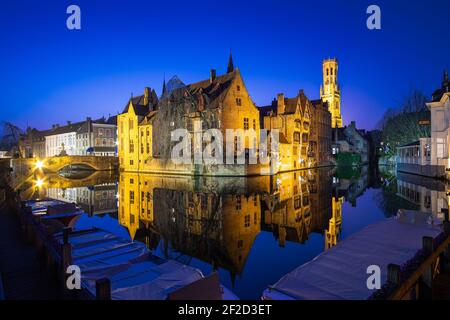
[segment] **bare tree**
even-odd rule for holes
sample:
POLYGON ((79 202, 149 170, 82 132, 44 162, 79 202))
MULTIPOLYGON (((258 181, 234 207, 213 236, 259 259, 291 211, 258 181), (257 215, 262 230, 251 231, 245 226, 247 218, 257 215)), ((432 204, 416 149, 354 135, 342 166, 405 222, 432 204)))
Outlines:
POLYGON ((14 146, 18 145, 19 140, 22 133, 22 130, 17 126, 10 122, 8 122, 4 121, 3 123, 2 121, 2 135, 0 138, 0 144, 3 148, 7 148, 9 149, 13 147, 14 146))

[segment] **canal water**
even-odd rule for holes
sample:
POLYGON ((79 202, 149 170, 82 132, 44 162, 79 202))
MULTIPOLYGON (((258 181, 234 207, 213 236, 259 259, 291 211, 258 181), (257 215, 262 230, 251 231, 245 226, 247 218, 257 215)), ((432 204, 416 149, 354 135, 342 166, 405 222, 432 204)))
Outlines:
POLYGON ((329 249, 350 235, 377 221, 391 217, 399 208, 419 210, 436 214, 443 208, 448 208, 447 186, 442 182, 405 174, 398 174, 390 169, 362 167, 357 169, 333 168, 299 171, 271 176, 248 178, 172 177, 130 173, 122 173, 118 176, 103 172, 82 172, 45 176, 39 188, 31 185, 22 187, 22 197, 33 198, 48 197, 77 203, 86 213, 73 223, 74 229, 82 229, 94 226, 111 231, 121 236, 145 243, 156 255, 178 261, 200 269, 206 275, 217 269, 222 283, 242 299, 260 299, 263 290, 297 267, 311 260, 325 250, 329 249))

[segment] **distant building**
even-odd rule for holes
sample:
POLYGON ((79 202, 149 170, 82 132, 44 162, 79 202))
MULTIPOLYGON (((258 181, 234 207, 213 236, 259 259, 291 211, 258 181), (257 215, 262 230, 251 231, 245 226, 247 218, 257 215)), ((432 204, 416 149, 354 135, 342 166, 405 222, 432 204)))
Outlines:
POLYGON ((369 159, 369 146, 368 142, 366 138, 366 133, 364 130, 360 130, 356 128, 356 123, 352 120, 351 124, 345 127, 336 129, 334 132, 334 139, 333 143, 332 152, 335 155, 341 152, 345 152, 356 153, 360 155, 362 164, 368 163, 369 159))
POLYGON ((341 108, 340 87, 338 81, 338 62, 336 58, 332 59, 327 59, 323 61, 323 83, 320 89, 320 94, 322 101, 327 103, 329 110, 332 115, 332 128, 341 128, 343 124, 341 113, 341 108))
POLYGON ((53 125, 52 129, 45 137, 46 153, 46 157, 60 156, 65 155, 77 155, 77 151, 76 140, 77 132, 83 124, 82 122, 74 123, 68 122, 66 126, 53 125))
POLYGON ((76 136, 77 155, 111 156, 117 156, 117 117, 115 116, 108 119, 103 118, 95 121, 88 117, 86 120, 78 130, 76 136))
POLYGON ((74 155, 117 156, 117 117, 114 116, 107 119, 103 118, 94 121, 89 118, 84 121, 73 123, 68 121, 66 126, 61 126, 57 124, 53 125, 51 129, 42 131, 32 128, 28 128, 26 133, 20 139, 19 144, 21 155, 26 158, 41 158, 65 155, 74 155))

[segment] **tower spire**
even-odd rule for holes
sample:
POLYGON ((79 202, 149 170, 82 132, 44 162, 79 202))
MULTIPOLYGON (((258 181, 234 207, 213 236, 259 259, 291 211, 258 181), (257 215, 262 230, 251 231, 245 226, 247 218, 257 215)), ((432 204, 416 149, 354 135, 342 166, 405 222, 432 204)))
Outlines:
POLYGON ((444 70, 443 77, 443 83, 445 83, 449 81, 449 77, 448 72, 447 70, 444 70))
POLYGON ((163 85, 162 92, 162 96, 163 96, 165 95, 167 90, 166 86, 165 73, 164 76, 163 85))
POLYGON ((232 57, 232 53, 230 49, 229 61, 228 62, 227 73, 230 73, 234 71, 234 66, 232 57))

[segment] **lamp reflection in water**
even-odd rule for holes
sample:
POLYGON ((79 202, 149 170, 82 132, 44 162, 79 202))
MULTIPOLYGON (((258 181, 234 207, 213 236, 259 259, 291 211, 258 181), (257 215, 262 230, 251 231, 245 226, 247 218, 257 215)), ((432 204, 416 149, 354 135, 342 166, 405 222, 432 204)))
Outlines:
POLYGON ((38 178, 35 182, 35 187, 38 189, 42 188, 44 184, 44 181, 42 179, 38 178))
POLYGON ((42 169, 44 166, 43 162, 41 160, 37 160, 35 164, 35 169, 42 169))

